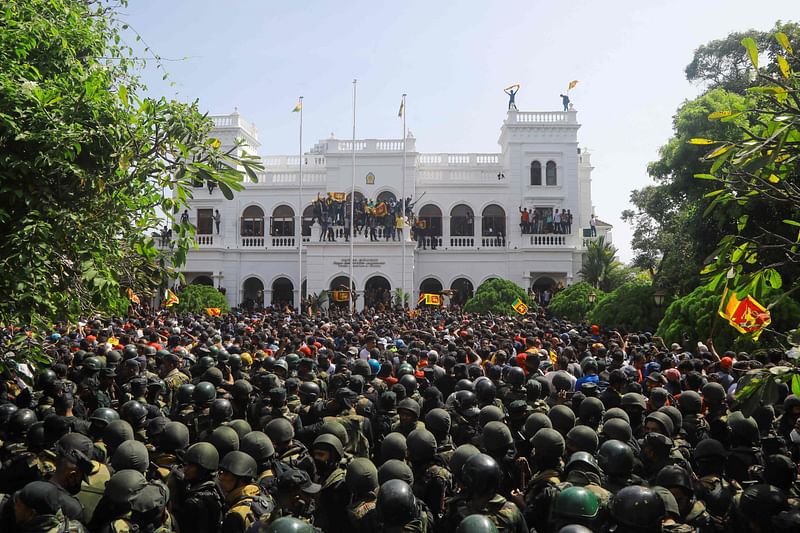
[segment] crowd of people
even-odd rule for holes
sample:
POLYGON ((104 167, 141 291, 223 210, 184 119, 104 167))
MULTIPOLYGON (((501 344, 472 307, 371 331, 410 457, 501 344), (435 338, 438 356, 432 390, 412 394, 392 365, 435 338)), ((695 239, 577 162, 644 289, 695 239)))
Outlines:
POLYGON ((569 209, 555 210, 549 209, 545 210, 524 208, 519 206, 520 218, 520 226, 522 234, 572 234, 573 215, 569 209))
MULTIPOLYGON (((516 317, 462 314, 436 308, 414 313, 398 310, 375 314, 304 316, 289 312, 233 313, 215 317, 158 312, 125 318, 93 319, 74 327, 62 325, 43 333, 50 362, 15 364, 8 353, 0 389, 0 532, 58 531, 227 533, 300 531, 477 532, 778 532, 799 530, 800 399, 785 385, 779 395, 766 397, 751 417, 740 412, 734 395, 741 377, 751 369, 779 365, 788 355, 782 351, 718 354, 712 342, 668 346, 648 332, 625 333, 533 313, 516 317)), ((23 333, 6 328, 3 342, 23 333)))

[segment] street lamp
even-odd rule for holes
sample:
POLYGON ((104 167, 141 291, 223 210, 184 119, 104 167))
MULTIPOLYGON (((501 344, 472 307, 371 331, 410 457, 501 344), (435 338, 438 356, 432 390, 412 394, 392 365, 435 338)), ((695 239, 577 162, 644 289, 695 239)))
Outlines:
POLYGON ((593 290, 588 296, 588 301, 590 304, 594 304, 596 302, 597 296, 595 292, 593 290))
POLYGON ((653 296, 655 305, 658 307, 662 307, 665 303, 667 294, 663 290, 659 289, 654 292, 653 296))

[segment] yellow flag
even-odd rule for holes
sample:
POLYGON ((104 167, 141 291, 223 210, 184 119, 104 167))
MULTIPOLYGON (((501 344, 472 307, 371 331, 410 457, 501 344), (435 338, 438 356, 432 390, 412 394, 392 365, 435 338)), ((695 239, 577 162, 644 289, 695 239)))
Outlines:
POLYGON ((514 302, 513 302, 512 306, 516 312, 521 315, 525 315, 528 311, 528 307, 518 296, 514 302))
POLYGON ((568 90, 570 90, 574 88, 578 83, 580 81, 576 80, 572 80, 569 84, 568 86, 568 90))
POLYGON ((221 308, 206 308, 206 311, 209 316, 220 316, 221 314, 221 308))
POLYGON ((294 108, 293 108, 292 112, 300 112, 302 109, 302 101, 298 101, 298 102, 294 108))
POLYGON ((127 294, 130 301, 135 304, 140 304, 140 300, 138 296, 133 292, 132 288, 128 288, 127 290, 127 294))
POLYGON ((166 295, 165 307, 170 307, 175 304, 178 304, 180 301, 178 297, 172 290, 168 289, 166 295))

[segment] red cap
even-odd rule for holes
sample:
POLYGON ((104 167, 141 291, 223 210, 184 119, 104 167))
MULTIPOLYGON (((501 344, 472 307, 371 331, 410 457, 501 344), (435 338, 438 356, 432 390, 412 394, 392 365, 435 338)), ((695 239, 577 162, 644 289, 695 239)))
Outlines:
POLYGON ((732 365, 733 362, 731 357, 723 357, 720 362, 720 366, 725 369, 729 369, 733 366, 732 365))

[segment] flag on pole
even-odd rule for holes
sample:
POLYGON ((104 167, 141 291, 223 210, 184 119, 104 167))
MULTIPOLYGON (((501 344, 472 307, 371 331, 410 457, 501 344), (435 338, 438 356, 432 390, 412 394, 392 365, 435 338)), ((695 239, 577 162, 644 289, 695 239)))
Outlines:
POLYGON ((302 109, 302 102, 300 99, 294 108, 293 108, 292 112, 300 112, 302 109))
POLYGON ((347 197, 347 193, 343 192, 329 192, 328 194, 330 198, 334 200, 334 201, 341 202, 345 201, 347 197))
POLYGON ((178 297, 171 289, 167 289, 165 296, 165 301, 164 303, 165 307, 169 307, 180 302, 178 297))
POLYGON ((404 97, 401 101, 398 113, 398 117, 402 118, 404 114, 404 97))
POLYGON ((205 310, 209 316, 220 316, 221 314, 221 308, 206 308, 205 310))
POLYGON ((346 302, 350 300, 350 296, 349 291, 345 290, 336 290, 331 292, 331 296, 334 302, 346 302))
POLYGON ((729 324, 742 334, 752 334, 753 340, 757 340, 761 333, 771 322, 771 316, 769 311, 755 299, 749 295, 740 301, 734 291, 729 292, 726 288, 720 303, 718 311, 723 318, 727 319, 729 324))
POLYGON ((139 305, 141 302, 140 303, 140 298, 133 292, 132 288, 128 288, 127 291, 127 295, 130 301, 135 304, 139 305))
POLYGON ((522 298, 517 297, 512 305, 515 311, 521 315, 525 315, 528 311, 528 306, 520 299, 522 298))
POLYGON ((424 304, 427 305, 434 305, 438 306, 442 305, 442 296, 439 294, 425 293, 421 293, 418 301, 418 305, 424 304))
POLYGON ((579 80, 572 80, 570 83, 569 81, 568 90, 574 89, 573 88, 578 84, 579 80))

